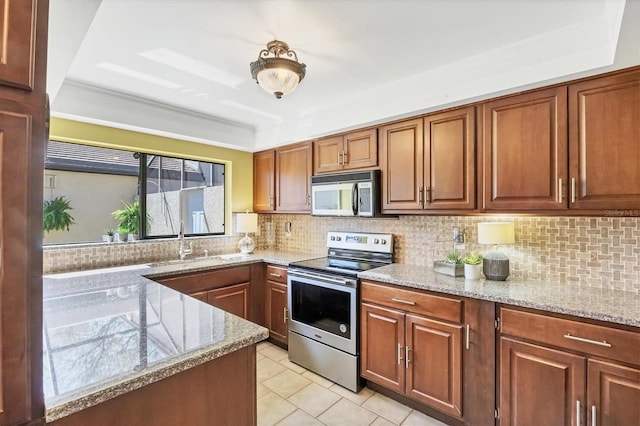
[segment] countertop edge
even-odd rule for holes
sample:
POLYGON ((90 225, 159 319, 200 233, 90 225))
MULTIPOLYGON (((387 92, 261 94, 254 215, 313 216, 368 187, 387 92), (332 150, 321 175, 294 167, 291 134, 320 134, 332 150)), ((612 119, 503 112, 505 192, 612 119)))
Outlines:
POLYGON ((205 348, 185 354, 181 360, 159 366, 154 369, 145 371, 143 375, 130 378, 106 388, 98 389, 83 394, 76 399, 50 407, 45 407, 45 422, 52 422, 103 402, 117 397, 186 370, 229 354, 243 348, 260 342, 268 338, 269 334, 267 329, 259 325, 255 324, 260 329, 250 335, 219 347, 211 348, 205 348))

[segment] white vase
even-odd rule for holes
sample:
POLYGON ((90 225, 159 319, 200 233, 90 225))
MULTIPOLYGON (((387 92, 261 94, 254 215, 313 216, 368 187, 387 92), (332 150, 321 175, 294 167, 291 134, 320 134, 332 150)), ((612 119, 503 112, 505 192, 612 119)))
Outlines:
POLYGON ((480 279, 481 276, 482 266, 481 264, 475 265, 465 264, 464 267, 464 273, 465 279, 476 280, 480 279))

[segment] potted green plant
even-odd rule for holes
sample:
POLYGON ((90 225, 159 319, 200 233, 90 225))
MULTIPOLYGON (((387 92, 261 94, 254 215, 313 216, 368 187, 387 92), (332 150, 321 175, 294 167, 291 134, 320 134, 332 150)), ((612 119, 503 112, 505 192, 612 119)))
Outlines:
POLYGON ((104 235, 102 236, 104 242, 109 242, 109 243, 114 241, 115 230, 113 229, 108 229, 104 235))
POLYGON ((464 275, 464 267, 462 263, 462 258, 460 252, 456 250, 448 252, 444 260, 434 262, 434 271, 439 273, 456 277, 464 275))
POLYGON ((71 225, 75 223, 75 219, 70 214, 67 210, 72 210, 70 203, 63 195, 50 200, 43 202, 43 229, 45 232, 49 232, 53 230, 64 230, 69 231, 71 225))
POLYGON ((115 210, 112 214, 114 218, 120 220, 119 231, 120 236, 119 240, 124 242, 123 235, 128 235, 128 241, 136 240, 140 226, 140 205, 138 200, 131 203, 123 202, 124 206, 122 209, 115 210))
POLYGON ((482 255, 476 253, 472 253, 462 259, 464 266, 464 275, 466 279, 470 279, 475 280, 480 279, 481 275, 483 258, 482 255))

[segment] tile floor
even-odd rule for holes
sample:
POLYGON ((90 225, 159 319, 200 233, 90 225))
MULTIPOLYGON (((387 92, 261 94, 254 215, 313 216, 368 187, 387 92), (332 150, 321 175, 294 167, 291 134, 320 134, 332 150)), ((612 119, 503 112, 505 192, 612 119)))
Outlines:
POLYGON ((306 426, 321 425, 352 426, 363 425, 382 426, 391 425, 414 426, 444 426, 444 423, 423 414, 365 387, 357 394, 350 391, 289 361, 286 351, 268 342, 261 342, 257 347, 257 400, 258 426, 306 426))

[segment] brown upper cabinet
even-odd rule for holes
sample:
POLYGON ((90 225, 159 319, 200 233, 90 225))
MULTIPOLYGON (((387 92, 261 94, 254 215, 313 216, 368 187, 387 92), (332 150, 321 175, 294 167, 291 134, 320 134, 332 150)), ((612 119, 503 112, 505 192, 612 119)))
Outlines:
POLYGON ((378 165, 378 154, 377 129, 374 128, 342 135, 320 139, 314 142, 314 173, 316 174, 346 170, 375 167, 378 165))
POLYGON ((569 207, 577 209, 640 209, 640 70, 634 72, 604 77, 569 85, 569 169, 570 173, 569 190, 569 207))
POLYGON ((304 142, 285 146, 272 150, 258 152, 254 154, 254 211, 265 213, 272 212, 305 213, 310 212, 310 180, 312 173, 312 142, 304 142))
POLYGON ((566 181, 567 169, 567 140, 566 121, 567 113, 567 86, 553 88, 500 99, 482 104, 483 125, 482 134, 484 181, 484 208, 491 210, 565 209, 567 203, 563 201, 562 188, 566 181))
POLYGON ((255 153, 253 157, 254 173, 253 198, 253 206, 255 212, 271 212, 275 210, 275 150, 269 150, 255 153))
POLYGON ((482 105, 482 141, 483 153, 480 161, 484 169, 483 189, 484 209, 501 211, 522 210, 561 210, 574 209, 595 214, 616 214, 625 210, 636 210, 640 208, 640 170, 637 160, 640 156, 640 127, 637 120, 640 115, 640 70, 615 74, 558 87, 538 90, 489 102, 482 105))
POLYGON ((388 213, 422 210, 471 210, 475 208, 475 108, 470 106, 427 116, 423 118, 406 121, 381 127, 380 161, 383 172, 382 193, 382 210, 388 213))

